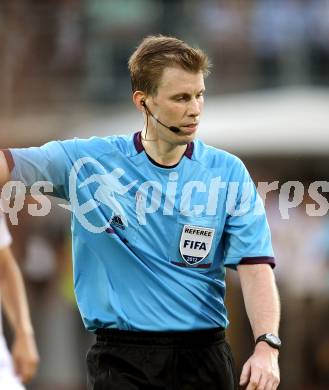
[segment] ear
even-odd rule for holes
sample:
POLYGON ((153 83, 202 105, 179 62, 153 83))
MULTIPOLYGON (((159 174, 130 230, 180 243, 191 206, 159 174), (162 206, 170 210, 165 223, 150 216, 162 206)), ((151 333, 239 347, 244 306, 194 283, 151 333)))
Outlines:
POLYGON ((135 91, 133 94, 132 98, 134 103, 136 107, 139 111, 145 111, 144 104, 145 104, 146 96, 144 92, 140 91, 135 91))

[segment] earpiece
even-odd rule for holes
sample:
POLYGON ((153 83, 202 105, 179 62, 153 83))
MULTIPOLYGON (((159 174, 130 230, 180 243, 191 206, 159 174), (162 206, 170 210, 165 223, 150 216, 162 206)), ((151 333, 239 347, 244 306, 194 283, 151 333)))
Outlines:
POLYGON ((168 126, 163 123, 157 118, 153 115, 153 114, 149 109, 146 104, 144 100, 141 100, 141 104, 144 108, 145 107, 146 112, 150 114, 156 121, 166 128, 175 133, 179 133, 181 129, 175 126, 168 126))

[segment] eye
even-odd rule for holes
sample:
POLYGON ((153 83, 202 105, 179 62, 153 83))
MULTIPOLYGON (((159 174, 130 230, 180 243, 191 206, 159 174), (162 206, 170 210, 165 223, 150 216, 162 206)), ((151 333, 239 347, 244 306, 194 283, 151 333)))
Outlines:
POLYGON ((188 99, 188 97, 184 95, 183 96, 179 96, 175 99, 177 102, 181 102, 189 100, 188 99))

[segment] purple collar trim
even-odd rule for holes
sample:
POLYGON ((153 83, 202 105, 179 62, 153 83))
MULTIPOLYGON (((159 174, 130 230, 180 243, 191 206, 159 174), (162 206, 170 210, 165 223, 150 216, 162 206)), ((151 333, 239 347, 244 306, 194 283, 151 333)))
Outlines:
POLYGON ((187 158, 191 159, 193 154, 194 148, 194 142, 190 142, 187 146, 186 150, 184 154, 187 158))
MULTIPOLYGON (((137 153, 142 153, 140 152, 144 151, 144 147, 142 143, 141 136, 141 131, 135 133, 133 139, 134 143, 137 153)), ((192 158, 194 147, 194 143, 192 142, 190 142, 187 146, 184 156, 185 156, 190 159, 192 158)))
POLYGON ((141 132, 136 132, 134 135, 133 139, 136 150, 138 154, 142 152, 144 149, 141 138, 141 132))

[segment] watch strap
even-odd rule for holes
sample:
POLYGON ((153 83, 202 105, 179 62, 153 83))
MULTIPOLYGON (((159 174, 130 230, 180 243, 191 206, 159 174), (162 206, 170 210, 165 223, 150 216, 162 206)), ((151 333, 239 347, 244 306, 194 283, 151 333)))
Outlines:
POLYGON ((272 347, 278 350, 279 350, 281 346, 281 342, 279 338, 277 336, 267 333, 262 335, 261 335, 256 339, 255 344, 256 344, 259 342, 263 341, 270 345, 272 347), (271 338, 273 338, 277 339, 277 343, 275 340, 271 340, 271 338))

